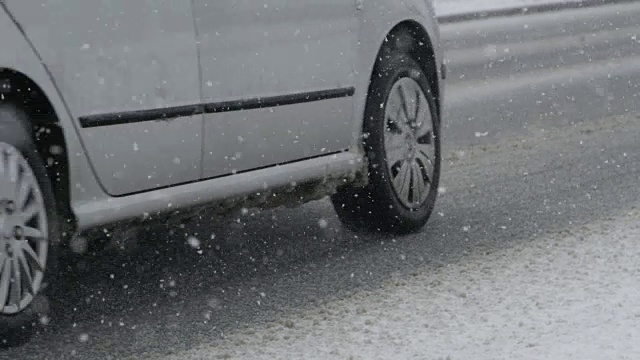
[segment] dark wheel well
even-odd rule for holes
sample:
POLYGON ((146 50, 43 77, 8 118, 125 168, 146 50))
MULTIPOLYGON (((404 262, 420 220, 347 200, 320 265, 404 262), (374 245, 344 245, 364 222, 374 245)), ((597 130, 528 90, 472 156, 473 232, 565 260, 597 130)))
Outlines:
POLYGON ((437 101, 438 113, 441 111, 441 100, 439 91, 437 63, 435 57, 434 48, 427 32, 421 25, 413 21, 407 20, 396 25, 387 35, 378 55, 375 68, 373 73, 375 74, 383 57, 389 57, 395 52, 401 52, 409 55, 413 60, 417 62, 427 77, 431 90, 437 101))
POLYGON ((0 102, 10 103, 26 112, 31 122, 33 137, 39 152, 46 165, 47 171, 53 187, 59 212, 63 215, 64 223, 63 230, 70 234, 74 227, 74 219, 70 206, 70 190, 67 148, 63 130, 53 107, 46 95, 38 85, 24 74, 8 69, 0 69, 0 102))

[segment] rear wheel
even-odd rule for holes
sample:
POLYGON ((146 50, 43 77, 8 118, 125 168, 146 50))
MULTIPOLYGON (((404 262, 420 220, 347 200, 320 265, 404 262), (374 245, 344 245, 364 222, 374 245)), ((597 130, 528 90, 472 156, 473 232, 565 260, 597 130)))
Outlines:
POLYGON ((10 105, 0 105, 0 346, 9 346, 26 341, 38 323, 38 317, 48 312, 48 302, 45 296, 45 291, 55 267, 55 249, 53 245, 59 241, 60 231, 52 188, 44 163, 37 150, 33 140, 26 115, 21 111, 10 105))
POLYGON ((429 81, 417 63, 406 54, 397 53, 381 59, 371 84, 365 112, 364 131, 365 136, 364 145, 368 161, 369 185, 363 188, 349 187, 340 189, 331 199, 341 220, 348 226, 355 229, 365 229, 397 233, 415 232, 423 227, 429 219, 436 201, 440 172, 440 144, 439 121, 435 98, 429 86, 429 81))

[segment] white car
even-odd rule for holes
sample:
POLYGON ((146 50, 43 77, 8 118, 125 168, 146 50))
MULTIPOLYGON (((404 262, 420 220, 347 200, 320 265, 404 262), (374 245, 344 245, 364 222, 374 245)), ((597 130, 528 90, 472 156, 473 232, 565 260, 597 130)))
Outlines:
POLYGON ((225 213, 244 207, 270 207, 330 195, 341 220, 352 228, 401 233, 420 230, 430 217, 436 199, 440 167, 440 121, 444 75, 438 29, 431 3, 426 0, 239 0, 228 2, 205 0, 0 0, 0 187, 0 342, 7 344, 27 338, 40 313, 46 312, 45 290, 55 286, 56 258, 74 236, 96 229, 127 227, 146 222, 185 216, 203 208, 225 213))

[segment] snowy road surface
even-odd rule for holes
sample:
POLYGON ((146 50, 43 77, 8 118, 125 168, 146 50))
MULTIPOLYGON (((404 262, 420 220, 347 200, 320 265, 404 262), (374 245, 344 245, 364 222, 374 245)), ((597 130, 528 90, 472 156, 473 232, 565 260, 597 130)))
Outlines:
POLYGON ((576 227, 530 239, 511 248, 492 252, 474 251, 462 261, 435 267, 427 265, 414 268, 410 275, 392 276, 380 283, 380 289, 359 292, 287 314, 278 319, 230 333, 224 339, 165 357, 159 354, 148 354, 147 359, 213 359, 228 358, 251 359, 575 359, 636 359, 640 358, 640 263, 640 213, 633 211, 627 215, 576 227))
MULTIPOLYGON (((97 359, 337 358, 496 359, 539 358, 640 359, 637 336, 640 323, 639 244, 640 113, 637 41, 634 35, 632 4, 609 13, 594 36, 558 37, 552 42, 534 42, 530 49, 545 49, 547 57, 514 45, 537 40, 503 35, 515 25, 506 20, 476 21, 490 43, 475 43, 471 37, 462 39, 457 54, 454 41, 449 41, 452 75, 446 108, 443 186, 433 218, 422 233, 398 238, 347 232, 341 227, 327 200, 311 203, 301 208, 249 213, 240 217, 246 225, 234 234, 235 243, 218 248, 220 236, 206 219, 173 232, 160 232, 137 258, 113 254, 101 259, 90 259, 77 279, 69 276, 55 304, 60 315, 26 346, 0 353, 0 359, 97 359), (468 62, 465 51, 484 53, 489 67, 468 62), (197 237, 202 244, 200 251, 189 246, 187 239, 197 237), (506 49, 518 53, 515 57, 497 56, 506 49), (598 47, 596 39, 609 42, 610 47, 598 47), (566 41, 566 52, 554 45, 566 41), (542 67, 533 66, 543 58, 542 67)), ((565 12, 566 22, 527 17, 536 26, 535 37, 556 37, 561 23, 580 33, 581 15, 602 19, 606 9, 565 12)), ((443 34, 470 34, 475 30, 458 25, 444 29, 443 34)))

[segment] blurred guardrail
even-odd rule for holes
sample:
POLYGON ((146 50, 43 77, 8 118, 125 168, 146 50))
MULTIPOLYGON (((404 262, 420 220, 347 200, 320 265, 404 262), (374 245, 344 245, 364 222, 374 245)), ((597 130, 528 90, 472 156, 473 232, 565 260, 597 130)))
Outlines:
POLYGON ((577 9, 633 2, 638 0, 540 0, 533 2, 522 1, 509 3, 507 0, 493 3, 481 0, 467 1, 458 1, 436 0, 437 9, 439 14, 438 19, 441 24, 464 21, 508 16, 525 15, 548 12, 553 12, 570 9, 577 9))
POLYGON ((445 151, 491 142, 501 137, 526 135, 530 131, 582 121, 597 120, 609 116, 630 113, 640 113, 640 1, 625 2, 603 6, 583 7, 554 12, 540 12, 527 15, 484 18, 441 24, 441 34, 448 70, 444 119, 445 151))

